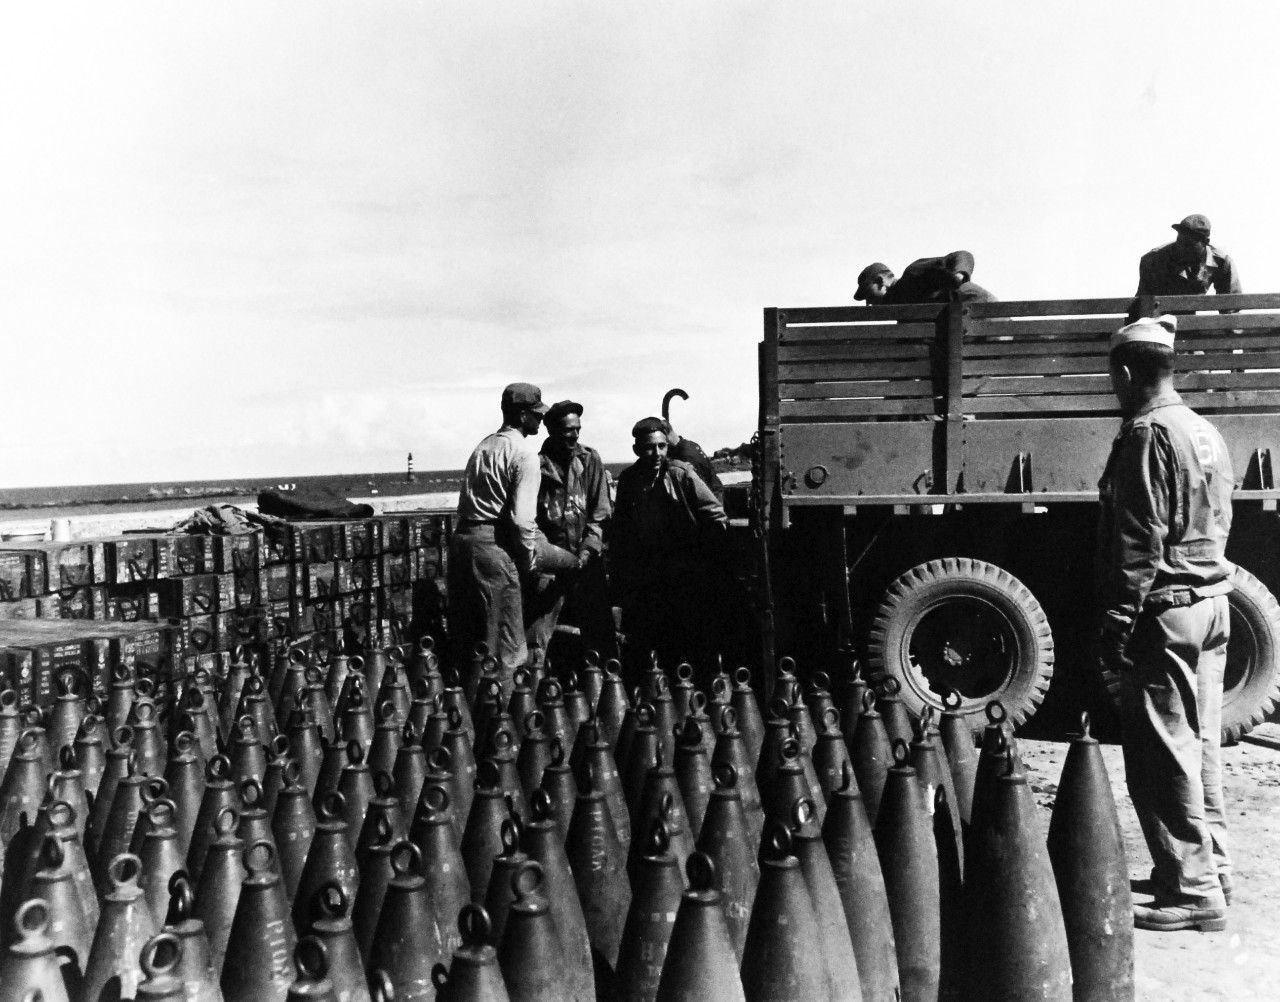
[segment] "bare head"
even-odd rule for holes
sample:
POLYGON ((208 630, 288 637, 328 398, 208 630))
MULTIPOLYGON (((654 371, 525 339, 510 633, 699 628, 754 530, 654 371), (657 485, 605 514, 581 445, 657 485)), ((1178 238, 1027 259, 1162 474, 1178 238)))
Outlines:
POLYGON ((655 469, 666 460, 669 444, 666 424, 661 418, 651 417, 640 420, 632 429, 633 439, 633 452, 644 466, 655 469))
POLYGON ((637 438, 633 445, 633 453, 648 466, 656 467, 668 454, 668 440, 666 435, 660 431, 654 431, 645 436, 637 438))

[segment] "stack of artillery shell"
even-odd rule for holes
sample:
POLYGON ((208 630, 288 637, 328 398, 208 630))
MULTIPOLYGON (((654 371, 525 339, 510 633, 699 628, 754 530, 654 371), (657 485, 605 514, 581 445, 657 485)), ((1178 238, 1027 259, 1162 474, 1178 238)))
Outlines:
POLYGON ((938 727, 927 712, 914 732, 891 685, 878 690, 853 677, 841 688, 819 673, 808 686, 784 663, 766 720, 746 670, 713 678, 709 696, 694 688, 689 666, 644 671, 629 697, 614 663, 590 656, 578 671, 555 678, 524 670, 507 680, 483 648, 455 669, 441 664, 428 641, 410 651, 374 648, 352 657, 303 648, 236 657, 222 676, 199 671, 175 685, 117 670, 106 702, 69 683, 47 713, 0 692, 0 986, 0 1002, 40 989, 45 999, 186 998, 206 1002, 298 999, 373 1002, 380 999, 778 1002, 794 1000, 1068 999, 1075 970, 1076 999, 1132 998, 1132 937, 1123 849, 1096 743, 1086 734, 1071 747, 1046 851, 1002 709, 993 704, 979 756, 956 698, 948 696, 938 727))

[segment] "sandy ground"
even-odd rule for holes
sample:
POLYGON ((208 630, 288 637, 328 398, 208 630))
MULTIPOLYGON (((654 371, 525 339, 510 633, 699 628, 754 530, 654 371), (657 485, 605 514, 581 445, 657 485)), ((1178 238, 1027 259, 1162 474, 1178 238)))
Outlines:
MULTIPOLYGON (((1265 724, 1254 733, 1257 738, 1276 744, 1275 748, 1245 741, 1224 750, 1224 784, 1235 867, 1235 887, 1227 931, 1219 933, 1176 932, 1168 933, 1136 932, 1136 997, 1143 1002, 1191 1002, 1199 999, 1280 1000, 1280 870, 1280 724, 1265 724)), ((1119 746, 1105 746, 1103 750, 1116 799, 1132 878, 1141 879, 1149 873, 1150 858, 1125 788, 1123 760, 1119 746)), ((1068 747, 1064 742, 1020 741, 1018 747, 1029 772, 1046 831, 1058 780, 1068 747)))

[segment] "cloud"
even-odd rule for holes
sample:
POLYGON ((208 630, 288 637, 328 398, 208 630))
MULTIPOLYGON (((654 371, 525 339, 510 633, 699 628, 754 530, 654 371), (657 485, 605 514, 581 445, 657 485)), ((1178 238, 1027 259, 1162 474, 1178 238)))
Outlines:
POLYGON ((755 424, 755 353, 763 306, 848 303, 858 268, 876 258, 895 264, 965 246, 977 255, 979 280, 1004 298, 1128 294, 1139 254, 1166 237, 1169 220, 1206 211, 1254 290, 1270 288, 1280 267, 1269 187, 1275 144, 1265 129, 1279 78, 1269 51, 1271 8, 1239 6, 1207 22, 1199 5, 1168 3, 1154 21, 1146 9, 1091 1, 1059 9, 1005 2, 978 9, 925 0, 875 20, 847 4, 486 4, 231 2, 211 7, 147 3, 20 8, 0 41, 0 129, 9 141, 0 168, 0 351, 7 406, 23 433, 0 438, 0 480, 12 484, 400 468, 409 448, 420 465, 457 466, 496 418, 495 393, 518 377, 587 404, 587 436, 615 460, 628 458, 628 428, 674 384, 691 392, 680 421, 709 449, 745 440, 755 424), (1160 72, 1170 54, 1192 47, 1233 56, 1206 76, 1160 72), (1177 141, 1193 122, 1233 139, 1229 164, 1218 142, 1177 141))

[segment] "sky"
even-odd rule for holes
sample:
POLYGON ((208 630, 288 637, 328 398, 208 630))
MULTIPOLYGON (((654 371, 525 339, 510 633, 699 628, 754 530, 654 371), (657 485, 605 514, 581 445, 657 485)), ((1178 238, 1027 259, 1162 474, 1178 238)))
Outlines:
POLYGON ((876 259, 900 270, 913 259, 967 247, 976 256, 975 280, 1004 300, 1131 295, 1141 253, 1174 237, 1169 225, 1193 211, 1208 215, 1251 292, 1280 291, 1276 174, 1280 64, 1273 52, 1280 11, 1273 3, 781 2, 220 2, 14 3, 0 22, 0 250, 0 487, 389 471, 461 467, 477 441, 498 426, 500 388, 519 379, 585 405, 583 440, 612 462, 630 458, 630 426, 678 385, 690 398, 672 405, 677 428, 710 450, 748 440, 757 421, 756 356, 763 307, 848 304, 861 267, 876 259))

